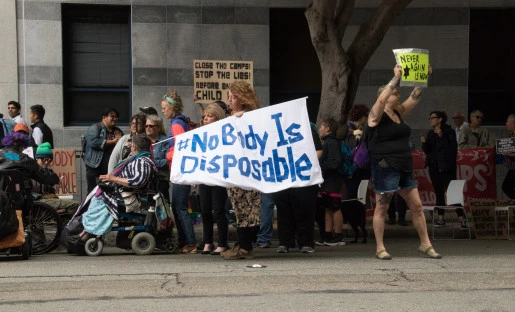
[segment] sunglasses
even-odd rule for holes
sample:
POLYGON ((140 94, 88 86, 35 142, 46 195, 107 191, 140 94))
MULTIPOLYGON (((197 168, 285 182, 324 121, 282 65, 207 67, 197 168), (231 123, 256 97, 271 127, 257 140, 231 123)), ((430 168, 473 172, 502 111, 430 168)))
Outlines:
POLYGON ((40 158, 42 162, 46 163, 50 163, 54 160, 51 158, 40 158))
POLYGON ((145 125, 145 128, 153 128, 159 126, 157 125, 145 125))

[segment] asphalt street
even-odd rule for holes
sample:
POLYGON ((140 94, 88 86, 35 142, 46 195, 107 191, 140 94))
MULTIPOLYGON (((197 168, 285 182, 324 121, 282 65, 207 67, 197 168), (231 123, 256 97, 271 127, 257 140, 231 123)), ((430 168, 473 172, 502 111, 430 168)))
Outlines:
POLYGON ((67 254, 63 251, 32 257, 27 261, 0 258, 0 311, 100 311, 113 310, 136 311, 277 311, 285 310, 306 311, 515 311, 515 241, 485 240, 441 240, 432 242, 436 249, 445 256, 440 260, 423 258, 417 254, 418 241, 412 237, 387 237, 387 248, 394 258, 390 261, 382 261, 374 258, 374 242, 336 247, 319 247, 313 255, 299 253, 277 254, 274 248, 256 250, 256 257, 252 260, 227 261, 218 256, 195 254, 156 254, 148 256, 139 256, 110 246, 98 257, 83 257, 67 254), (253 264, 259 264, 262 268, 252 268, 253 264))

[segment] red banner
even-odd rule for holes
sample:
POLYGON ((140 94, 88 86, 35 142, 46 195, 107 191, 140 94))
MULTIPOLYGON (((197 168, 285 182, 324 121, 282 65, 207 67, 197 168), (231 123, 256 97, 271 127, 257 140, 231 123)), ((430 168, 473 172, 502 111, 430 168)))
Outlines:
MULTIPOLYGON (((497 199, 495 160, 494 150, 491 148, 479 148, 475 149, 459 149, 457 157, 457 179, 467 180, 464 195, 466 210, 469 211, 468 202, 483 199, 497 199)), ((429 177, 428 169, 424 168, 425 158, 425 153, 421 150, 412 151, 414 176, 417 181, 420 195, 423 205, 436 205, 436 196, 429 177)))

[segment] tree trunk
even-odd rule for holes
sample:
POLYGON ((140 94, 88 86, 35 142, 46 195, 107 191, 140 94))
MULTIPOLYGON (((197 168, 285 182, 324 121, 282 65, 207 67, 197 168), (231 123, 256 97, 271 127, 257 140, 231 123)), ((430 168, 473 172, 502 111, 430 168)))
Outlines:
POLYGON ((332 117, 338 121, 345 121, 348 110, 350 97, 354 98, 357 88, 357 83, 352 83, 354 79, 348 57, 343 49, 337 33, 333 23, 327 22, 318 9, 314 7, 311 7, 306 10, 305 15, 308 21, 313 44, 317 53, 321 68, 322 76, 322 84, 320 104, 317 118, 317 122, 328 117, 332 117))
POLYGON ((317 119, 318 123, 321 119, 332 117, 344 125, 347 120, 347 115, 354 101, 359 84, 359 77, 370 58, 382 41, 385 35, 398 13, 409 4, 412 0, 383 0, 371 20, 361 26, 348 51, 343 50, 342 39, 354 8, 354 0, 314 0, 312 4, 306 9, 305 14, 309 28, 312 42, 318 57, 322 74, 322 82, 321 97, 317 119))

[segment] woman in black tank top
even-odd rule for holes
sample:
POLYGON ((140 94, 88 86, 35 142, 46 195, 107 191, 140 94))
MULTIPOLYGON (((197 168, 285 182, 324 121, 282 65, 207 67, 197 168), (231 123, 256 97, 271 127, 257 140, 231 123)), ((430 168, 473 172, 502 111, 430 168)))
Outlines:
MULTIPOLYGON (((393 257, 387 253, 383 242, 385 218, 390 202, 395 191, 405 200, 412 213, 412 222, 418 233, 421 242, 418 249, 424 256, 434 258, 442 258, 431 245, 428 236, 425 217, 422 210, 422 206, 416 182, 413 177, 412 170, 412 162, 409 144, 409 139, 411 132, 410 127, 402 119, 419 103, 422 93, 422 88, 414 88, 409 98, 401 104, 399 94, 396 88, 402 74, 402 67, 398 64, 394 69, 394 77, 387 85, 379 88, 378 97, 369 114, 368 121, 368 149, 371 160, 372 176, 375 184, 376 204, 374 213, 373 224, 376 241, 376 258, 383 260, 389 260, 393 257)), ((431 66, 428 73, 431 74, 431 66)))

